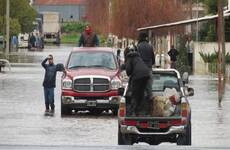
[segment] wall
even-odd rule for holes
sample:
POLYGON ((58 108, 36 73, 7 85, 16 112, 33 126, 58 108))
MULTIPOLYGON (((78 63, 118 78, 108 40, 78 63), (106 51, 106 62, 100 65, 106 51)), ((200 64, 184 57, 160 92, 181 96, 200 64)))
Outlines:
MULTIPOLYGON (((218 44, 214 42, 210 43, 212 42, 194 42, 194 73, 200 75, 208 73, 206 71, 205 64, 200 56, 199 52, 208 53, 215 53, 213 52, 218 51, 218 44)), ((226 53, 229 52, 230 54, 230 43, 226 43, 226 53)))

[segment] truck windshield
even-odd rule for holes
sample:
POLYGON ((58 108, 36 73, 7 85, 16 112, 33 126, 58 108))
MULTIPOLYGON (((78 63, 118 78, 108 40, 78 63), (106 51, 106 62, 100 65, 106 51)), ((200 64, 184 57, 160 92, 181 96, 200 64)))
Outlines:
POLYGON ((93 67, 104 68, 112 70, 115 70, 117 67, 115 60, 114 54, 109 52, 75 52, 71 54, 68 65, 68 69, 71 69, 85 67, 93 67))
POLYGON ((178 80, 176 76, 172 74, 168 74, 154 73, 152 77, 153 77, 153 81, 152 88, 153 91, 164 91, 166 87, 167 88, 174 88, 178 91, 180 90, 178 80))

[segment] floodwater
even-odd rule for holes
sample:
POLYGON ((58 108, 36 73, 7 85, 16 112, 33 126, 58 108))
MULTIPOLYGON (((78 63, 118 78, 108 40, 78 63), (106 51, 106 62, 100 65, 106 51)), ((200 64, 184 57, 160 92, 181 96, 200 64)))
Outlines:
MULTIPOLYGON (((60 112, 60 87, 61 73, 58 73, 57 78, 57 86, 55 92, 55 97, 56 111, 54 117, 44 116, 44 112, 45 108, 44 103, 42 83, 44 74, 44 69, 40 66, 40 62, 49 54, 53 54, 55 63, 65 63, 72 47, 63 46, 59 47, 48 47, 41 52, 33 52, 25 53, 25 55, 33 56, 33 61, 29 62, 34 64, 32 65, 24 64, 14 64, 10 71, 6 71, 5 73, 0 73, 0 145, 59 145, 63 146, 76 145, 85 146, 96 146, 103 147, 110 146, 117 147, 117 118, 110 114, 103 114, 100 116, 92 116, 86 113, 79 114, 75 114, 65 117, 61 117, 60 112)), ((192 145, 196 147, 230 147, 229 139, 230 141, 230 93, 229 95, 230 86, 227 84, 224 98, 220 106, 218 103, 217 96, 217 82, 214 77, 206 76, 191 76, 189 86, 194 88, 195 92, 194 96, 189 98, 192 110, 192 145)), ((140 143, 136 149, 143 149, 147 144, 140 143)), ((174 145, 176 144, 163 143, 162 146, 174 145)))

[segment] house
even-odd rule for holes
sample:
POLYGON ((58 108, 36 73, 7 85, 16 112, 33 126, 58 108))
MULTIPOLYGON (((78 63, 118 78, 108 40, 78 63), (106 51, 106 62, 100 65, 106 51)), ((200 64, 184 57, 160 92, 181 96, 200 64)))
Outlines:
POLYGON ((58 12, 60 15, 60 21, 63 22, 74 21, 78 21, 85 17, 85 0, 33 0, 32 3, 33 6, 38 13, 45 12, 58 12))

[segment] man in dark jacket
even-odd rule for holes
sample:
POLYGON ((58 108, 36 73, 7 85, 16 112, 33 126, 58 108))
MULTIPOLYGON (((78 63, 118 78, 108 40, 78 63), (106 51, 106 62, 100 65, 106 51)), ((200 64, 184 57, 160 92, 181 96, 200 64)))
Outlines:
POLYGON ((140 56, 137 52, 126 49, 125 52, 125 62, 126 72, 129 77, 129 84, 131 84, 130 89, 131 87, 131 107, 129 111, 129 112, 133 113, 130 115, 140 115, 143 111, 143 106, 145 103, 144 94, 147 84, 148 81, 150 77, 149 70, 149 68, 148 68, 140 57, 140 56))
MULTIPOLYGON (((146 98, 150 100, 152 97, 152 68, 155 63, 155 57, 153 47, 149 44, 147 39, 148 35, 144 32, 141 32, 139 35, 138 41, 137 50, 140 55, 140 56, 146 65, 148 66, 150 77, 148 81, 148 83, 146 89, 147 93, 147 97, 146 98)), ((150 108, 149 107, 149 103, 147 102, 144 106, 147 112, 148 112, 150 108)))
POLYGON ((53 113, 55 109, 54 100, 54 89, 56 86, 56 75, 57 71, 62 71, 57 69, 59 68, 53 62, 53 56, 51 55, 49 55, 41 64, 45 70, 45 75, 43 83, 44 90, 45 104, 46 109, 45 112, 49 112, 51 107, 51 112, 53 113), (45 63, 48 61, 48 64, 45 63))
POLYGON ((97 35, 93 32, 92 31, 91 27, 87 25, 85 28, 84 32, 81 34, 79 41, 78 47, 82 47, 80 46, 87 47, 94 47, 99 46, 99 40, 97 35))
POLYGON ((168 55, 170 56, 171 64, 171 68, 175 68, 174 69, 176 68, 176 64, 177 56, 179 53, 174 47, 174 45, 172 45, 170 51, 169 49, 168 55))

